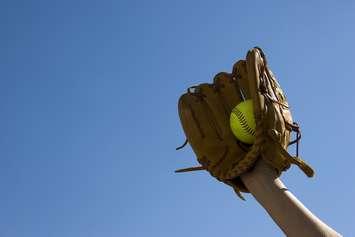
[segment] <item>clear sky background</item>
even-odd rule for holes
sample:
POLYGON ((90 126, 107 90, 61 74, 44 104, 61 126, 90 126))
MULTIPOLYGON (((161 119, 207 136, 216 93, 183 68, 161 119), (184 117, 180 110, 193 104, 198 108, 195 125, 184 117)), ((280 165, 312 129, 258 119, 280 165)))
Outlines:
POLYGON ((214 236, 284 236, 251 195, 246 194, 246 202, 239 200, 230 188, 220 183, 204 172, 174 174, 173 170, 197 164, 190 147, 180 151, 174 151, 185 139, 177 113, 177 100, 186 88, 198 83, 210 82, 215 74, 221 71, 230 71, 234 62, 245 57, 247 50, 257 45, 264 49, 271 67, 287 95, 295 119, 302 127, 301 156, 316 169, 316 176, 310 180, 295 166, 282 175, 282 179, 291 191, 320 218, 345 236, 353 236, 355 203, 355 154, 354 147, 355 59, 355 5, 353 1, 193 1, 112 1, 104 0, 20 1, 1 1, 0 74, 0 237, 63 237, 214 236))

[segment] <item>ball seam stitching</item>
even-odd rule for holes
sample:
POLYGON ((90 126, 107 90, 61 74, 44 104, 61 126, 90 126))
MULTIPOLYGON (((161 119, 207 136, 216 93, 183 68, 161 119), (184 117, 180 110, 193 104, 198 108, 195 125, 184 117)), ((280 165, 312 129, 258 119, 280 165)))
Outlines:
POLYGON ((239 120, 244 131, 253 136, 255 136, 255 130, 249 126, 245 117, 241 111, 239 109, 235 108, 233 111, 236 113, 237 117, 239 120))

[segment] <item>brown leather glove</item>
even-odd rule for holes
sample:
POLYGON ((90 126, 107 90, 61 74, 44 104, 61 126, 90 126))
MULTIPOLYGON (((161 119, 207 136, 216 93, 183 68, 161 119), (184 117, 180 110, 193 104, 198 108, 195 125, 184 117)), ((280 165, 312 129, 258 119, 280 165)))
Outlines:
POLYGON ((233 187, 238 196, 242 198, 240 191, 248 192, 240 179, 240 175, 251 170, 258 159, 263 159, 280 174, 289 168, 291 163, 299 166, 307 176, 311 177, 314 173, 311 167, 298 157, 298 142, 300 138, 300 130, 298 125, 294 123, 285 96, 276 79, 268 67, 265 56, 260 48, 253 48, 247 53, 246 60, 241 60, 235 63, 232 74, 221 72, 216 75, 212 84, 205 83, 190 88, 179 99, 178 107, 181 123, 187 139, 196 155, 201 166, 177 170, 176 172, 184 172, 196 170, 207 170, 213 177, 233 187), (244 144, 235 137, 231 131, 229 121, 231 112, 236 105, 247 99, 251 99, 253 103, 255 121, 256 125, 255 132, 255 139, 252 145, 244 144), (291 156, 287 151, 287 146, 297 142, 297 156, 291 156), (297 132, 296 140, 290 143, 290 135, 293 130, 297 132))

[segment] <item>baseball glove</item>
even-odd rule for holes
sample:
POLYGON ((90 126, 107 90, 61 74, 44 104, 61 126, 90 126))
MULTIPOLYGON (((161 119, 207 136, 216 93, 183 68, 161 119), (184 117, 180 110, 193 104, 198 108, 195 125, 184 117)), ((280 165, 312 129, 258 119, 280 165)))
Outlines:
POLYGON ((187 139, 183 146, 177 148, 177 150, 189 143, 202 166, 180 169, 175 172, 183 172, 199 170, 206 170, 218 180, 232 186, 238 196, 244 199, 240 192, 248 192, 240 178, 242 174, 251 170, 258 159, 263 159, 280 174, 289 168, 291 164, 296 164, 308 177, 312 177, 314 173, 311 167, 298 157, 298 143, 301 137, 299 126, 293 121, 286 98, 275 77, 269 68, 263 51, 256 47, 247 52, 246 60, 239 60, 233 67, 232 73, 221 72, 216 75, 212 84, 205 83, 188 88, 187 92, 180 97, 178 104, 179 117, 187 139), (235 137, 231 131, 229 121, 231 112, 236 105, 250 98, 253 102, 255 125, 255 139, 252 145, 244 144, 235 137), (290 155, 287 151, 287 146, 297 142, 296 156, 290 155), (290 142, 290 137, 292 130, 297 133, 295 141, 290 142))

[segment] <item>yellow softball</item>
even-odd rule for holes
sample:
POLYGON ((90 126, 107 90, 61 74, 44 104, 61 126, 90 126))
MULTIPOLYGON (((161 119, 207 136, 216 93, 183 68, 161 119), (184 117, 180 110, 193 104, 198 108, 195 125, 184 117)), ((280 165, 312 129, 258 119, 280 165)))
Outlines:
POLYGON ((253 109, 253 104, 252 100, 247 100, 240 103, 233 109, 231 114, 230 117, 230 123, 231 131, 232 131, 236 138, 242 142, 249 144, 253 144, 253 143, 255 139, 255 127, 256 127, 253 109))

